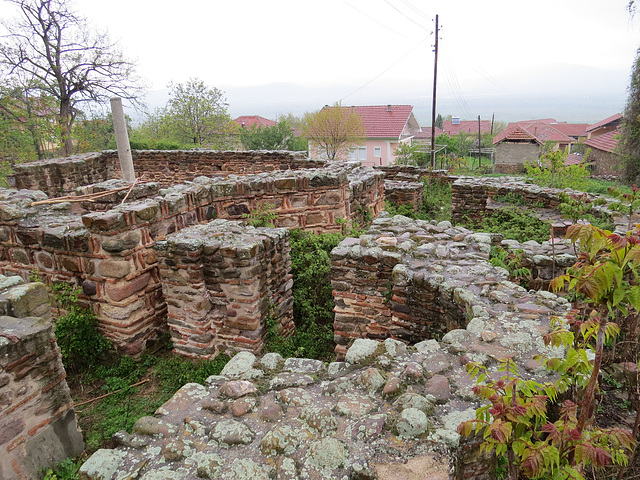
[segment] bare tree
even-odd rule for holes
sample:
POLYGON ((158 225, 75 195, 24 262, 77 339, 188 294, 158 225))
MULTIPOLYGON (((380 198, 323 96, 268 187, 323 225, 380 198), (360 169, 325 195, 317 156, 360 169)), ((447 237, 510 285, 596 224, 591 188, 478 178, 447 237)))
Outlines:
POLYGON ((351 146, 363 144, 365 133, 364 125, 359 115, 351 107, 342 107, 338 102, 331 107, 326 106, 318 112, 305 114, 303 130, 303 134, 318 147, 321 152, 326 154, 329 160, 346 159, 351 146))
POLYGON ((71 135, 72 127, 81 104, 89 102, 106 103, 110 97, 117 96, 136 102, 143 89, 135 73, 135 64, 124 56, 116 43, 111 41, 106 34, 91 29, 85 19, 69 9, 66 0, 8 0, 21 10, 21 18, 12 22, 1 22, 7 32, 0 47, 0 63, 7 68, 9 76, 16 75, 31 78, 43 93, 55 99, 59 107, 58 122, 62 138, 61 153, 67 155, 73 151, 73 145, 71 135))

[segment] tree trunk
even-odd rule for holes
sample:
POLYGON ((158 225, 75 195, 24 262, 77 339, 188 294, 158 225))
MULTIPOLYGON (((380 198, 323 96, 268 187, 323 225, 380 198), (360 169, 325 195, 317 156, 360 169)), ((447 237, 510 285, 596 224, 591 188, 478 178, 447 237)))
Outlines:
POLYGON ((72 120, 73 122, 70 99, 61 99, 60 106, 59 124, 61 135, 61 155, 66 156, 72 155, 73 147, 71 134, 72 120))

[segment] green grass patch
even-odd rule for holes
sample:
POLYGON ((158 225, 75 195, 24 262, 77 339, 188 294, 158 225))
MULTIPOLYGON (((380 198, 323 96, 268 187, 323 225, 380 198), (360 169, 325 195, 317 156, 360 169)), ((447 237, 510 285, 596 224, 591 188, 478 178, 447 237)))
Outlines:
POLYGON ((489 213, 479 222, 475 223, 467 223, 465 227, 478 232, 498 233, 503 234, 505 239, 512 239, 521 242, 532 240, 542 242, 549 239, 550 235, 550 226, 549 222, 542 221, 535 215, 521 208, 509 206, 489 213))
POLYGON ((131 432, 131 428, 137 419, 146 415, 152 415, 156 409, 172 397, 175 392, 184 385, 193 382, 203 384, 208 376, 219 374, 229 358, 221 354, 213 361, 193 361, 171 355, 169 351, 164 351, 162 356, 143 355, 139 360, 126 356, 117 358, 113 363, 99 365, 92 372, 70 377, 74 399, 77 404, 108 394, 103 398, 77 407, 77 413, 81 429, 85 432, 86 449, 89 454, 107 444, 114 433, 121 430, 131 432), (132 386, 143 381, 140 385, 132 386))

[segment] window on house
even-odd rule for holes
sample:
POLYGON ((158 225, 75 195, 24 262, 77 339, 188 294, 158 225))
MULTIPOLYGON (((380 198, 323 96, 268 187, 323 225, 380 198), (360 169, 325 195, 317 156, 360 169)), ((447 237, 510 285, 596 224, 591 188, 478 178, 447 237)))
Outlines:
POLYGON ((349 158, 350 160, 354 160, 363 161, 367 159, 367 147, 353 147, 349 149, 349 158))
POLYGON ((374 147, 374 157, 379 158, 381 157, 381 147, 374 147))

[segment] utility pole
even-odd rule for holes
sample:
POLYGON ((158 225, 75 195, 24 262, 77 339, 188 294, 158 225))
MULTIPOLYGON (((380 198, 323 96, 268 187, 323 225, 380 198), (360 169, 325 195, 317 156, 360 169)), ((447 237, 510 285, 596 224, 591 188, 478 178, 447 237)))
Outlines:
POLYGON ((479 114, 478 116, 478 167, 480 170, 481 166, 481 118, 479 114))
POLYGON ((492 114, 491 127, 491 136, 493 136, 494 129, 494 125, 495 113, 492 114))
POLYGON ((438 16, 436 13, 435 20, 435 41, 434 50, 435 54, 434 61, 434 69, 433 92, 432 115, 431 140, 431 166, 432 170, 435 169, 435 131, 436 109, 436 97, 437 75, 438 49, 438 41, 439 29, 438 20, 438 16))

